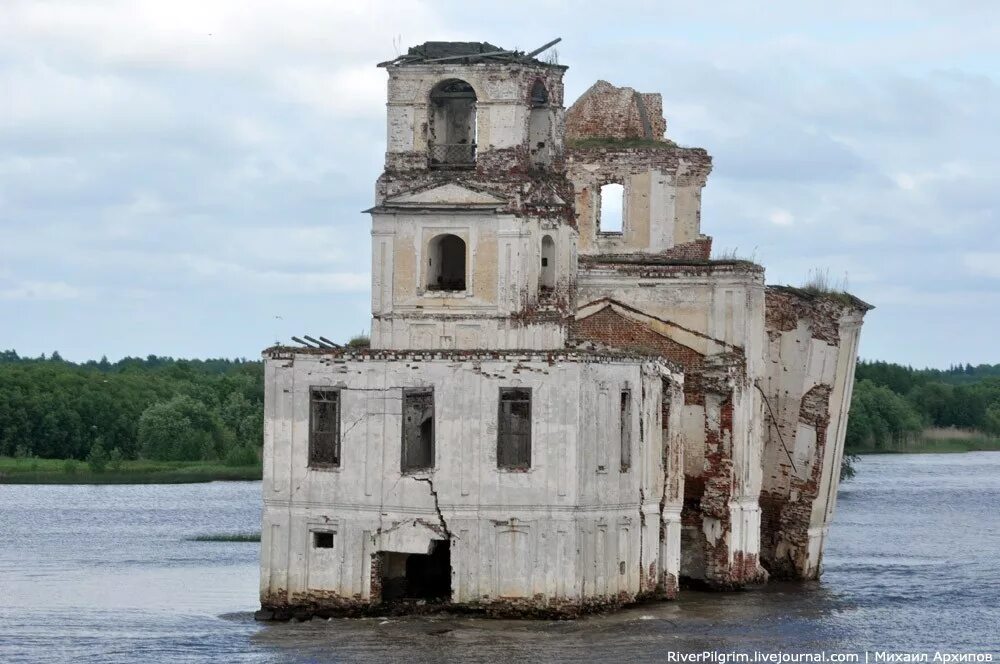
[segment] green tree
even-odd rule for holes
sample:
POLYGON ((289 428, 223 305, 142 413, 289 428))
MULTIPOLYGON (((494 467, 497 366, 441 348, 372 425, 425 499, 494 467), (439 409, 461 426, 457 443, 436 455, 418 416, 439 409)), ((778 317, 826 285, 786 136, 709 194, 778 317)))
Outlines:
POLYGON ((146 409, 139 420, 138 433, 140 450, 144 457, 159 460, 191 460, 219 458, 225 451, 226 433, 219 418, 203 404, 186 395, 179 395, 169 401, 155 404, 146 409))
POLYGON ((118 448, 113 448, 108 455, 108 465, 113 472, 118 472, 122 469, 123 463, 123 456, 121 452, 118 448))
POLYGON ((99 436, 95 441, 86 459, 89 467, 92 472, 99 473, 105 472, 109 459, 108 455, 103 446, 102 440, 99 436))
POLYGON ((923 422, 920 416, 908 401, 888 388, 866 379, 857 382, 854 389, 847 426, 845 446, 848 451, 863 449, 890 449, 900 447, 923 429, 923 422))
POLYGON ((987 408, 985 416, 984 428, 987 433, 996 436, 1000 436, 1000 401, 998 401, 993 403, 987 408))

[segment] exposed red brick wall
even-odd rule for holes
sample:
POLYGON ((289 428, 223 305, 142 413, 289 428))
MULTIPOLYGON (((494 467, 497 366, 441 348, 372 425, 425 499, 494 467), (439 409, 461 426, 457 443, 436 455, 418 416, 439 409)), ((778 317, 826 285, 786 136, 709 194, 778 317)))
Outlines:
POLYGON ((663 117, 661 94, 655 93, 639 93, 628 87, 617 87, 602 79, 589 88, 566 112, 566 140, 588 138, 647 139, 661 140, 666 130, 666 121, 663 117))
POLYGON ((782 286, 767 286, 765 293, 765 324, 768 331, 787 331, 794 330, 800 321, 805 321, 811 329, 812 337, 834 345, 839 345, 839 325, 844 315, 853 312, 862 314, 873 307, 848 293, 823 293, 811 291, 807 289, 782 286))
POLYGON ((669 259, 678 260, 709 260, 712 248, 712 238, 707 236, 687 243, 678 244, 663 252, 662 256, 669 259))
POLYGON ((816 384, 801 398, 798 422, 813 427, 816 433, 816 444, 810 472, 807 478, 793 477, 790 482, 790 493, 796 496, 795 501, 783 493, 763 491, 760 498, 761 514, 761 559, 773 577, 787 579, 804 579, 808 561, 809 530, 814 502, 818 496, 830 418, 829 404, 832 387, 826 384, 816 384), (779 558, 777 551, 784 543, 786 554, 779 558))
POLYGON ((572 323, 572 336, 578 340, 596 341, 622 349, 656 353, 684 367, 685 371, 699 369, 704 357, 696 351, 680 343, 659 334, 638 322, 616 312, 609 306, 594 314, 572 323))

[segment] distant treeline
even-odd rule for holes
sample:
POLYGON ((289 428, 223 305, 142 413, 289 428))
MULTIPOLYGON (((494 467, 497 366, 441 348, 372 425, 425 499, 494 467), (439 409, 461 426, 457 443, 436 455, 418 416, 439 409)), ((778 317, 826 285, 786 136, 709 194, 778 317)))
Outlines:
POLYGON ((946 370, 920 369, 890 363, 860 361, 857 366, 856 379, 847 431, 847 450, 902 449, 927 427, 951 427, 978 431, 991 436, 1000 436, 1000 365, 956 365, 946 370))
POLYGON ((78 364, 63 360, 58 353, 37 358, 23 358, 13 351, 0 352, 0 456, 82 459, 216 460, 239 466, 258 463, 263 423, 263 373, 261 363, 242 360, 177 360, 167 357, 126 358, 113 363, 105 359, 78 364))
MULTIPOLYGON (((21 357, 14 351, 0 352, 0 456, 82 459, 146 459, 166 461, 223 461, 231 465, 256 464, 263 430, 263 369, 259 361, 217 359, 181 360, 166 357, 126 358, 113 363, 105 359, 79 364, 63 360, 58 353, 36 358, 21 357)), ((847 434, 847 451, 903 449, 928 426, 976 430, 990 436, 1000 436, 1000 365, 958 365, 945 370, 912 368, 895 364, 862 361, 858 364, 847 434)))

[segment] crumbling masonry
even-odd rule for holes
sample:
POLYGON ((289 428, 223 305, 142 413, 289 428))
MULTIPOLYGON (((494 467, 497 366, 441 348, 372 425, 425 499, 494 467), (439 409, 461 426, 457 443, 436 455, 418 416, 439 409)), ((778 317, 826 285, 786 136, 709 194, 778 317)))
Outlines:
POLYGON ((743 260, 710 260, 711 238, 701 233, 700 201, 713 162, 706 151, 666 140, 661 97, 598 81, 568 110, 563 109, 563 67, 483 43, 429 42, 388 63, 388 146, 372 214, 372 327, 370 348, 344 349, 327 342, 267 349, 260 618, 350 615, 446 607, 495 615, 570 616, 651 598, 673 598, 685 582, 715 589, 739 589, 774 578, 811 579, 819 576, 824 540, 833 515, 860 327, 869 306, 852 296, 765 286, 763 267, 743 260))

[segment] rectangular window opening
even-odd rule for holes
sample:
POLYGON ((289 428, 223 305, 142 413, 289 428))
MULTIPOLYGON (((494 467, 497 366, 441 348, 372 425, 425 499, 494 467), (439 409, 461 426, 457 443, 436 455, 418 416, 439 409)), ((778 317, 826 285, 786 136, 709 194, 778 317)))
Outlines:
POLYGON ((434 408, 433 389, 408 389, 403 391, 402 418, 402 450, 401 469, 403 473, 434 468, 434 408))
POLYGON ((311 388, 310 395, 309 459, 308 465, 312 467, 323 467, 340 466, 340 393, 338 389, 322 388, 311 388))
POLYGON ((631 391, 626 389, 621 391, 620 400, 620 472, 627 472, 631 464, 631 432, 632 428, 631 405, 631 391))
POLYGON ((498 423, 498 447, 497 452, 498 468, 510 470, 528 470, 531 465, 531 388, 500 388, 498 423))
POLYGON ((605 234, 622 234, 624 221, 624 185, 616 183, 607 183, 600 188, 598 232, 605 234))
POLYGON ((313 531, 313 547, 315 548, 332 549, 334 545, 334 533, 327 531, 313 531))

